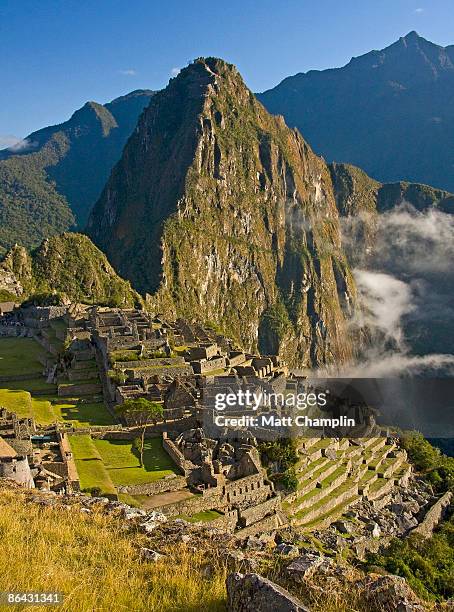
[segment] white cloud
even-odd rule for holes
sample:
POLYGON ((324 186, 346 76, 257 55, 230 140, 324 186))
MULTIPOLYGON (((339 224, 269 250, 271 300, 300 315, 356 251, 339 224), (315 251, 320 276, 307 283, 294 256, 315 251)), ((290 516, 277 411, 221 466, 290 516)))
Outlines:
POLYGON ((9 134, 5 134, 7 135, 0 135, 0 149, 10 148, 21 143, 22 139, 19 138, 9 134))
POLYGON ((454 318, 454 302, 452 298, 452 288, 454 284, 454 215, 443 212, 444 202, 439 207, 443 209, 431 208, 422 212, 404 202, 400 206, 380 215, 377 220, 366 216, 347 219, 343 221, 343 243, 350 253, 359 252, 364 255, 357 259, 354 274, 362 307, 352 324, 367 329, 372 343, 362 353, 360 360, 345 370, 345 374, 359 376, 384 376, 440 372, 444 376, 448 371, 452 376, 454 365, 454 357, 452 347, 452 322, 454 318), (364 231, 373 231, 372 248, 364 249, 364 231))
POLYGON ((176 77, 179 73, 181 69, 182 68, 174 67, 170 70, 171 77, 176 77))
POLYGON ((37 143, 33 142, 28 139, 21 139, 16 137, 12 135, 0 135, 0 149, 7 149, 13 152, 18 152, 33 148, 37 146, 37 143))
POLYGON ((420 14, 424 12, 424 9, 422 8, 416 8, 414 12, 418 14, 420 14))
POLYGON ((402 329, 402 318, 414 310, 412 291, 408 284, 388 274, 384 273, 355 269, 354 274, 361 300, 365 308, 362 314, 362 325, 379 331, 385 338, 393 341, 397 347, 403 348, 404 339, 402 329))
POLYGON ((134 69, 125 69, 121 70, 118 70, 119 74, 126 76, 133 76, 137 75, 137 71, 134 69))

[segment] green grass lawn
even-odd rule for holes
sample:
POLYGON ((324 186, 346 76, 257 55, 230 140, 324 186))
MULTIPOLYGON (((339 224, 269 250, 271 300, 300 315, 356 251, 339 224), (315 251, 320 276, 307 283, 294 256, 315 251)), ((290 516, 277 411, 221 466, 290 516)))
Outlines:
POLYGON ((80 402, 76 399, 59 398, 58 400, 54 400, 53 409, 57 419, 61 421, 70 422, 76 427, 99 426, 115 424, 115 421, 105 406, 103 402, 80 402))
POLYGON ((174 464, 162 447, 162 438, 152 438, 145 441, 144 466, 140 466, 138 453, 134 450, 132 441, 118 440, 93 440, 94 444, 103 460, 113 482, 117 485, 124 485, 143 484, 156 481, 166 476, 177 472, 174 464))
POLYGON ((48 425, 56 421, 56 416, 51 403, 48 399, 41 397, 37 398, 31 397, 32 407, 32 416, 36 422, 42 425, 48 425))
POLYGON ((89 490, 95 487, 101 489, 102 494, 116 494, 116 490, 102 459, 93 441, 89 435, 72 435, 69 439, 80 480, 81 491, 89 490))
POLYGON ((50 401, 43 398, 33 398, 28 391, 20 390, 0 389, 0 405, 15 413, 20 417, 29 418, 34 418, 36 422, 43 425, 47 425, 55 421, 55 416, 50 401))
POLYGON ((33 338, 0 338, 0 376, 31 374, 41 374, 43 368, 42 364, 38 361, 38 356, 45 351, 33 338))
MULTIPOLYGON (((56 386, 52 384, 48 384, 42 374, 43 366, 38 360, 38 356, 44 353, 43 348, 32 338, 0 338, 0 376, 4 376, 16 374, 30 374, 30 379, 18 381, 10 381, 0 384, 0 405, 15 413, 20 417, 30 417, 35 419, 38 424, 47 425, 56 421, 70 422, 76 427, 81 427, 114 424, 114 420, 102 402, 87 402, 79 403, 77 398, 58 398, 56 386), (45 395, 35 395, 36 392, 46 392, 45 395)), ((82 381, 87 384, 92 381, 82 381)), ((98 378, 95 382, 100 383, 98 378)))
MULTIPOLYGON (((55 395, 37 396, 33 398, 33 385, 29 386, 22 384, 29 381, 21 381, 21 387, 27 386, 29 390, 21 389, 0 389, 0 405, 15 413, 20 417, 34 418, 39 425, 48 425, 56 421, 72 423, 76 427, 100 426, 113 424, 115 421, 102 402, 79 403, 77 399, 59 398, 55 395)), ((9 383, 9 387, 15 386, 9 383)), ((52 390, 54 387, 49 386, 52 390)))
POLYGON ((7 408, 10 411, 14 412, 21 417, 31 417, 32 415, 31 397, 29 393, 25 391, 5 389, 0 389, 0 406, 7 408))

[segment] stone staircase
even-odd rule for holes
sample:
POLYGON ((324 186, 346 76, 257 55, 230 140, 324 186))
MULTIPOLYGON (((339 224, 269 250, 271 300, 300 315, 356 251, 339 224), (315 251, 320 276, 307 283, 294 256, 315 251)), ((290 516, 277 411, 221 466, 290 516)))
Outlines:
POLYGON ((395 442, 384 437, 350 440, 318 439, 302 440, 298 449, 301 458, 295 467, 299 480, 297 491, 287 496, 281 505, 291 524, 298 526, 305 531, 325 528, 345 513, 350 506, 362 498, 375 500, 389 493, 395 485, 409 474, 411 467, 408 463, 405 451, 396 448, 395 442))

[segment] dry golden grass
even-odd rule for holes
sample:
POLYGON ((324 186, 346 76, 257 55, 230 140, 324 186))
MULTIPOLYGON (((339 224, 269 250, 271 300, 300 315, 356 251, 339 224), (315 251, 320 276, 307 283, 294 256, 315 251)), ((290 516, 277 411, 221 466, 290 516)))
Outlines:
MULTIPOLYGON (((50 508, 24 502, 23 494, 17 491, 0 491, 0 591, 58 591, 65 594, 65 602, 57 610, 72 612, 106 611, 189 612, 214 612, 225 610, 225 572, 221 565, 209 579, 204 577, 204 550, 192 551, 184 545, 175 545, 163 560, 153 563, 140 560, 139 547, 148 544, 144 535, 127 533, 119 520, 98 513, 84 514, 76 509, 50 508)), ((9 610, 43 610, 35 606, 9 608, 9 610)))

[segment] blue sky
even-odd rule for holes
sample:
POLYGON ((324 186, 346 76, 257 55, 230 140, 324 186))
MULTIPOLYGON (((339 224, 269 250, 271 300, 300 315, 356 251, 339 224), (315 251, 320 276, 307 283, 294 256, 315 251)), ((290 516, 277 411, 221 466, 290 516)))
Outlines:
POLYGON ((171 74, 193 58, 205 55, 219 56, 237 65, 251 90, 260 91, 272 87, 285 77, 298 72, 344 65, 353 56, 385 47, 412 30, 441 45, 454 44, 454 0, 230 0, 220 3, 213 0, 0 0, 0 46, 2 61, 0 89, 0 147, 7 146, 9 137, 22 137, 41 127, 63 121, 88 100, 95 100, 102 103, 137 88, 159 89, 166 85, 171 74))

